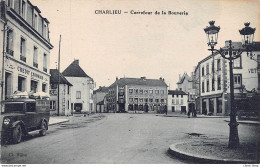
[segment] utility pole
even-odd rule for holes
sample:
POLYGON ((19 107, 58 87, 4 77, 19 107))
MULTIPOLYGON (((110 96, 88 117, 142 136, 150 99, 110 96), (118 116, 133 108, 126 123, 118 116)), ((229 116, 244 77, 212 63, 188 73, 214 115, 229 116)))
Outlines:
POLYGON ((59 92, 60 88, 60 50, 61 38, 61 34, 60 36, 59 45, 58 60, 58 101, 56 102, 58 102, 57 106, 58 104, 57 109, 57 114, 59 117, 60 113, 59 111, 60 109, 60 90, 59 92))

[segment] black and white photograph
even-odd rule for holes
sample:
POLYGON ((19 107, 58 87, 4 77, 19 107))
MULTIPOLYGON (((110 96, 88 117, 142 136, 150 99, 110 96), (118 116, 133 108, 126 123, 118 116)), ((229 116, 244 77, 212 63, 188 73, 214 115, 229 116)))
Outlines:
POLYGON ((19 167, 49 165, 54 166, 117 165, 122 166, 129 165, 134 166, 138 165, 205 166, 214 165, 223 166, 258 167, 260 162, 260 21, 260 0, 92 0, 0 0, 0 129, 1 147, 0 162, 2 167, 19 167))

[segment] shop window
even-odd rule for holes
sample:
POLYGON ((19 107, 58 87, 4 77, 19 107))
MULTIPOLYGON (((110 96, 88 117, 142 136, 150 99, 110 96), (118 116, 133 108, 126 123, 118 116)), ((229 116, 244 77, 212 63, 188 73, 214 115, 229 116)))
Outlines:
POLYGON ((46 92, 47 89, 46 88, 47 85, 44 83, 42 85, 42 92, 46 92))
POLYGON ((217 98, 217 113, 222 113, 222 98, 217 98))
POLYGON ((18 91, 24 92, 25 91, 26 79, 22 77, 18 76, 18 91))

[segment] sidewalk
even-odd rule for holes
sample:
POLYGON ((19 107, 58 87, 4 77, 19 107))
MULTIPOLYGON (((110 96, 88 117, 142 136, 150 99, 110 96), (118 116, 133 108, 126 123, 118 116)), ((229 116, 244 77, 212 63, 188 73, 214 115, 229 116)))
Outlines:
MULTIPOLYGON (((200 114, 197 114, 197 117, 192 117, 192 116, 191 114, 190 118, 229 118, 229 116, 212 116, 200 114)), ((188 118, 188 115, 183 113, 184 114, 180 113, 172 113, 168 112, 167 115, 163 114, 160 114, 166 117, 184 117, 188 118)))
POLYGON ((50 126, 62 123, 67 122, 69 122, 69 119, 64 116, 58 117, 60 116, 50 116, 49 122, 49 126, 50 126))

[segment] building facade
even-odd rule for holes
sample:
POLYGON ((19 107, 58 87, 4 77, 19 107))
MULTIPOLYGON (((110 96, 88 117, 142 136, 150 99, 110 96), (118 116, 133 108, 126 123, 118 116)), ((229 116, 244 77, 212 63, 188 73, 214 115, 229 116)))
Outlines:
POLYGON ((180 74, 179 77, 179 81, 177 83, 177 90, 182 91, 186 93, 188 98, 187 99, 188 107, 187 111, 191 110, 194 111, 195 111, 195 99, 196 95, 195 82, 195 77, 193 72, 192 72, 190 77, 187 73, 185 73, 181 76, 180 74))
POLYGON ((167 85, 162 78, 158 79, 146 79, 146 77, 142 77, 140 78, 117 78, 115 82, 110 86, 109 85, 107 100, 108 111, 113 112, 145 112, 154 113, 158 112, 160 113, 164 112, 167 108, 167 85))
POLYGON ((184 91, 178 90, 169 90, 168 93, 168 103, 167 107, 168 113, 173 112, 178 112, 185 113, 185 115, 188 111, 188 93, 187 95, 184 91))
POLYGON ((108 87, 104 87, 106 86, 102 87, 100 85, 99 89, 98 89, 93 92, 94 108, 95 112, 100 113, 105 112, 105 108, 104 99, 106 95, 108 92, 108 87))
MULTIPOLYGON (((229 84, 230 86, 229 64, 228 60, 222 58, 220 54, 214 53, 206 58, 199 62, 200 74, 200 110, 201 114, 220 115, 228 115, 230 112, 230 93, 229 84)), ((234 90, 235 102, 242 98, 243 91, 255 91, 259 90, 259 75, 257 71, 257 67, 258 65, 257 61, 253 60, 247 56, 247 53, 242 53, 241 57, 238 58, 233 61, 233 72, 234 86, 234 90)), ((259 43, 256 43, 255 49, 252 54, 259 58, 260 52, 260 47, 259 43)), ((242 43, 238 42, 233 42, 234 49, 242 48, 242 43)), ((228 41, 226 41, 224 49, 228 46, 228 41)), ((236 110, 239 110, 238 106, 236 110)))
POLYGON ((94 81, 91 77, 86 74, 79 65, 79 60, 74 60, 62 73, 69 82, 73 85, 71 88, 71 109, 75 112, 85 112, 90 113, 95 112, 94 108, 93 95, 93 90, 95 86, 94 81))
POLYGON ((0 21, 1 31, 1 92, 1 100, 9 98, 15 91, 38 92, 48 92, 50 79, 49 69, 50 51, 53 47, 49 38, 49 21, 41 15, 40 9, 36 6, 32 5, 29 0, 7 0, 5 1, 1 0, 1 17, 0 21))
POLYGON ((70 115, 72 114, 71 109, 71 88, 73 85, 56 69, 50 69, 50 75, 51 73, 50 82, 50 88, 49 92, 50 96, 50 114, 53 115, 70 115))

